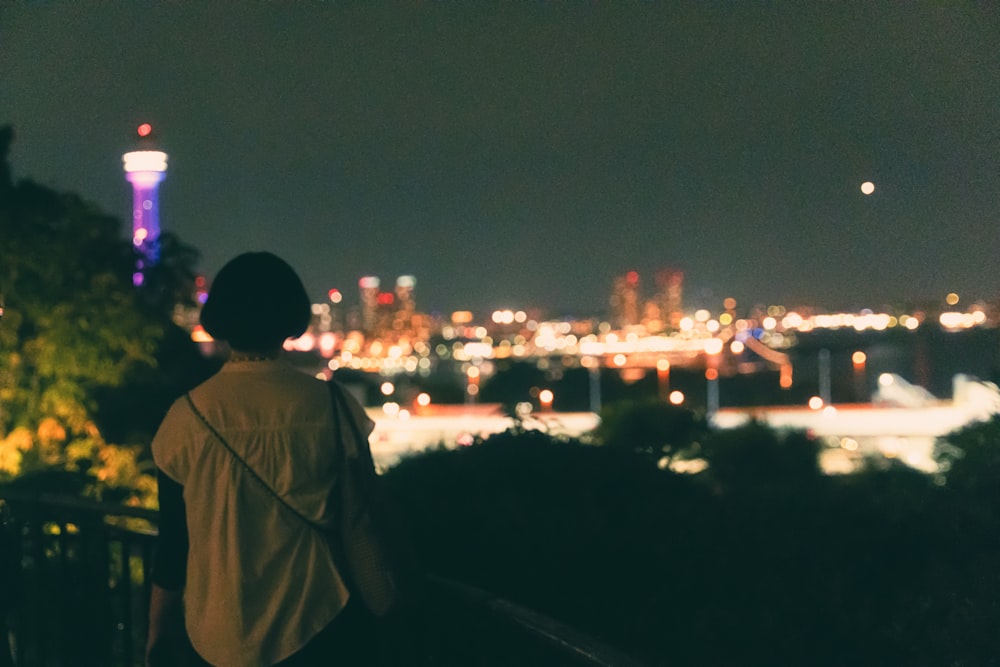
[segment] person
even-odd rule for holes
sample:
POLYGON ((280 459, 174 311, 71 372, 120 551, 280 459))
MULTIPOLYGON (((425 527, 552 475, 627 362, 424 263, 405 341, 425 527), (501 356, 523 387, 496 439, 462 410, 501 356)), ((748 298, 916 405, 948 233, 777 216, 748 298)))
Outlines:
POLYGON ((284 340, 302 335, 311 320, 311 306, 301 281, 290 265, 269 252, 252 252, 236 256, 219 271, 201 313, 202 326, 215 340, 227 343, 232 353, 219 372, 172 404, 151 444, 159 481, 160 527, 154 564, 146 663, 151 667, 166 664, 208 664, 224 667, 370 664, 373 621, 358 595, 351 596, 347 574, 339 569, 324 532, 315 527, 335 525, 337 508, 333 493, 343 473, 337 442, 369 454, 367 438, 374 426, 358 403, 343 392, 358 441, 344 444, 343 411, 338 411, 328 384, 294 368, 281 356, 284 340))

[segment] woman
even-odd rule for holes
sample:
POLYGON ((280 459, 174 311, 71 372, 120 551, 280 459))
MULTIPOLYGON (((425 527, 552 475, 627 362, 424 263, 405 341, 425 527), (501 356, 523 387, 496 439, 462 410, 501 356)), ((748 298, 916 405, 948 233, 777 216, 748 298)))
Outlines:
POLYGON ((159 476, 161 524, 153 575, 147 665, 167 664, 188 635, 198 659, 222 667, 365 664, 371 637, 367 613, 348 591, 345 573, 339 571, 321 527, 334 525, 338 503, 328 501, 343 472, 340 447, 369 454, 367 440, 373 426, 356 400, 343 403, 354 420, 354 437, 339 418, 328 384, 292 368, 280 358, 284 340, 303 334, 311 319, 311 306, 301 281, 292 268, 272 253, 256 252, 236 256, 217 275, 201 314, 202 325, 216 340, 228 342, 232 354, 219 372, 172 405, 154 439, 152 449, 159 476))

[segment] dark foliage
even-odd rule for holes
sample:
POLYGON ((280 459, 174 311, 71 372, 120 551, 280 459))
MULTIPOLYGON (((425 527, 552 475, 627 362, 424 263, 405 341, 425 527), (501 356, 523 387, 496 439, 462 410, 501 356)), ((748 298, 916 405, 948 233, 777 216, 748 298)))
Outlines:
MULTIPOLYGON (((818 473, 816 444, 801 434, 778 434, 756 423, 740 430, 711 434, 704 446, 716 469, 691 478, 656 469, 646 457, 622 449, 563 442, 536 432, 510 432, 458 451, 439 451, 408 460, 387 473, 387 485, 405 511, 421 554, 433 570, 467 581, 539 609, 658 665, 993 665, 1000 654, 1000 527, 997 515, 970 506, 971 495, 997 482, 990 473, 976 484, 958 479, 976 472, 954 465, 955 485, 898 465, 873 466, 853 475, 826 478, 818 473)), ((975 438, 1000 448, 1000 423, 993 423, 975 438)), ((956 448, 971 434, 953 437, 956 448)))
POLYGON ((702 455, 709 463, 709 476, 724 487, 731 490, 750 486, 783 488, 815 483, 820 476, 819 457, 820 443, 800 430, 780 433, 759 422, 752 422, 740 428, 717 431, 706 437, 702 447, 702 455))
MULTIPOLYGON (((197 251, 169 233, 160 236, 160 263, 147 268, 146 281, 139 289, 132 283, 137 256, 121 222, 74 193, 60 192, 27 179, 15 180, 7 158, 14 131, 0 127, 0 367, 0 441, 14 433, 19 440, 6 442, 6 466, 0 467, 0 477, 31 473, 43 474, 63 468, 80 473, 96 470, 102 456, 117 463, 116 474, 102 477, 126 484, 134 469, 115 447, 128 447, 134 453, 147 444, 172 399, 209 373, 211 363, 202 358, 187 332, 173 321, 179 310, 193 305, 197 251)), ((57 473, 55 485, 71 490, 57 473)))
POLYGON ((654 398, 634 402, 626 401, 609 404, 602 412, 597 434, 599 441, 610 447, 634 451, 656 460, 662 457, 671 458, 678 454, 690 456, 698 455, 700 442, 708 433, 708 425, 705 417, 685 407, 675 406, 654 398))

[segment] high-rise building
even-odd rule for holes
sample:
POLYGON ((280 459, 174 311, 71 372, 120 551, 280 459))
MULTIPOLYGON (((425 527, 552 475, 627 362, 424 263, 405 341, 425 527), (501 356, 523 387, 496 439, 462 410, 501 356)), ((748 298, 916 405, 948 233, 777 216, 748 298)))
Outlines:
POLYGON ((370 335, 375 332, 378 320, 378 302, 380 290, 380 279, 375 276, 364 276, 359 281, 359 286, 362 317, 362 327, 365 332, 370 335))
POLYGON ((136 150, 124 154, 122 158, 126 179, 133 186, 133 232, 132 241, 140 256, 133 277, 134 284, 139 285, 144 282, 146 268, 156 263, 159 259, 159 240, 160 232, 158 202, 158 187, 165 177, 167 169, 167 154, 157 149, 150 124, 141 124, 137 130, 138 138, 136 150))
POLYGON ((622 329, 639 323, 639 274, 635 271, 630 271, 624 276, 618 277, 614 282, 612 294, 610 299, 612 322, 616 328, 622 329))
POLYGON ((661 313, 661 317, 670 329, 675 330, 679 327, 683 314, 683 285, 684 275, 682 271, 675 269, 663 269, 656 274, 657 291, 656 300, 661 313))
POLYGON ((395 297, 396 311, 395 320, 393 325, 394 329, 405 329, 410 327, 412 318, 415 313, 415 306, 414 291, 416 283, 415 277, 411 275, 404 275, 397 278, 395 290, 395 297))

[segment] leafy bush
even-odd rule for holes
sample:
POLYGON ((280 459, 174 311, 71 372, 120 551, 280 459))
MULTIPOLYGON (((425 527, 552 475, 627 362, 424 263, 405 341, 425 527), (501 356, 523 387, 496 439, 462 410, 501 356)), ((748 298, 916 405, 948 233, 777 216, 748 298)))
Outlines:
POLYGON ((610 404, 601 411, 601 422, 595 433, 598 441, 610 447, 636 452, 657 460, 665 457, 668 461, 675 457, 690 458, 698 455, 700 442, 708 434, 708 424, 704 417, 687 408, 673 405, 658 399, 638 401, 623 401, 610 404))
MULTIPOLYGON (((385 474, 389 489, 398 499, 429 568, 546 612, 656 665, 909 665, 989 665, 1000 652, 996 629, 1000 624, 1000 527, 995 514, 984 514, 968 504, 966 490, 986 488, 997 480, 989 468, 978 481, 941 487, 935 478, 899 465, 872 467, 850 475, 822 477, 816 462, 818 444, 799 432, 779 433, 759 424, 708 434, 702 445, 712 468, 691 477, 657 469, 648 458, 622 447, 589 446, 530 431, 512 431, 460 450, 431 452, 405 461, 385 474)), ((995 424, 972 440, 968 447, 988 446, 995 424)))

